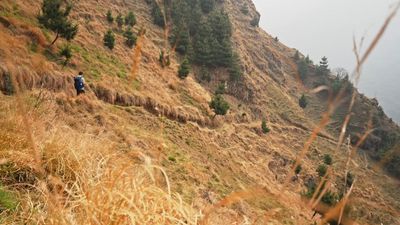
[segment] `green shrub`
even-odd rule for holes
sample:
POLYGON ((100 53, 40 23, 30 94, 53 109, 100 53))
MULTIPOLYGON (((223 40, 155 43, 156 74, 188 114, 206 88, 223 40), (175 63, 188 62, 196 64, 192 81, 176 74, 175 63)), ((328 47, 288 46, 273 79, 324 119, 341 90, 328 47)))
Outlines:
POLYGON ((346 185, 349 187, 351 187, 352 183, 353 185, 354 179, 354 175, 349 171, 347 174, 346 185))
MULTIPOLYGON (((339 200, 339 196, 333 192, 332 192, 328 190, 322 197, 321 200, 321 202, 330 206, 331 206, 335 205, 338 201, 339 200)), ((317 186, 315 183, 312 185, 307 187, 307 190, 303 195, 309 198, 313 198, 312 197, 315 193, 317 186)), ((318 194, 319 196, 324 188, 325 188, 326 183, 325 181, 322 185, 321 189, 320 189, 318 194)))
POLYGON ((332 165, 332 158, 329 154, 325 154, 324 156, 324 160, 323 160, 326 165, 332 165))
POLYGON ((182 63, 179 68, 178 73, 179 78, 184 79, 187 77, 190 72, 190 65, 188 59, 184 59, 182 63))
POLYGON ((263 119, 261 124, 261 128, 263 133, 266 134, 270 132, 270 129, 268 127, 265 119, 263 119))
POLYGON ((308 101, 304 94, 302 94, 301 98, 299 100, 299 106, 304 109, 305 108, 307 107, 308 103, 308 101))
POLYGON ((60 50, 59 55, 62 57, 64 57, 64 60, 63 65, 66 66, 72 57, 72 49, 70 45, 67 45, 63 46, 60 50))
POLYGON ((105 46, 112 50, 114 48, 115 44, 115 37, 113 32, 111 31, 113 30, 108 30, 104 36, 104 40, 103 38, 104 44, 105 46))
POLYGON ((169 66, 170 64, 170 56, 169 54, 165 54, 163 49, 162 51, 161 49, 159 56, 159 61, 160 65, 164 68, 165 66, 169 66))
POLYGON ((236 54, 235 53, 232 59, 232 62, 229 69, 229 76, 231 81, 239 81, 243 74, 242 68, 240 64, 240 60, 238 55, 236 54))
POLYGON ((112 14, 111 10, 108 10, 107 14, 106 15, 107 20, 109 23, 113 23, 114 22, 114 18, 112 14))
POLYGON ((301 172, 302 168, 302 167, 300 164, 296 166, 295 170, 295 174, 297 174, 297 175, 301 172))
POLYGON ((386 170, 391 174, 397 177, 398 178, 400 178, 400 157, 399 155, 395 155, 391 157, 390 157, 388 162, 385 165, 386 170))
POLYGON ((330 191, 327 191, 323 196, 321 200, 324 203, 330 206, 332 206, 336 204, 338 200, 338 195, 330 191))
POLYGON ((175 49, 175 51, 183 55, 189 53, 189 49, 191 48, 190 36, 188 28, 184 25, 182 24, 179 26, 174 26, 171 37, 170 36, 169 40, 172 46, 176 46, 175 49))
POLYGON ((40 15, 38 16, 38 20, 41 25, 50 30, 56 33, 56 37, 51 44, 52 45, 57 41, 60 36, 68 40, 72 40, 76 35, 78 31, 78 25, 72 23, 68 18, 70 13, 72 9, 72 4, 66 2, 62 0, 43 0, 41 11, 40 15))
POLYGON ((255 27, 259 27, 260 17, 260 15, 258 14, 254 16, 250 23, 251 26, 255 27))
POLYGON ((211 81, 211 74, 208 69, 207 67, 203 66, 200 69, 200 79, 204 81, 209 82, 211 81))
POLYGON ((133 30, 129 27, 124 33, 124 37, 126 38, 125 43, 127 46, 131 48, 136 44, 137 38, 132 31, 133 30))
POLYGON ((297 66, 300 77, 300 79, 304 81, 308 75, 309 71, 309 66, 306 59, 301 59, 297 62, 297 66))
POLYGON ((153 2, 152 7, 152 12, 151 12, 153 19, 154 24, 159 25, 157 26, 163 27, 165 26, 164 17, 160 8, 156 2, 153 2))
POLYGON ((174 156, 170 156, 169 155, 168 160, 172 162, 176 162, 177 161, 175 157, 174 156))
POLYGON ((212 100, 209 104, 210 108, 215 112, 215 115, 225 115, 229 109, 230 107, 228 102, 226 102, 222 95, 215 95, 212 99, 212 100))
POLYGON ((353 85, 350 81, 348 72, 343 68, 337 68, 333 70, 333 74, 337 75, 331 85, 331 88, 334 95, 336 95, 341 91, 343 91, 344 94, 351 94, 353 90, 353 85))
POLYGON ((305 61, 308 65, 313 64, 313 62, 310 58, 308 54, 305 59, 305 61))
POLYGON ((124 23, 124 20, 121 14, 119 13, 117 17, 116 16, 116 21, 119 28, 121 29, 124 23))
POLYGON ((208 13, 212 11, 214 8, 215 4, 215 0, 200 0, 200 4, 201 8, 204 13, 208 13))
POLYGON ((215 92, 216 95, 221 94, 225 94, 225 92, 226 88, 225 83, 220 83, 217 87, 216 91, 215 92))
POLYGON ((13 95, 15 93, 14 86, 13 84, 11 75, 9 73, 5 73, 3 76, 4 84, 4 94, 7 95, 13 95))
POLYGON ((327 168, 326 165, 322 164, 318 166, 317 170, 316 170, 318 174, 320 177, 324 177, 325 176, 327 172, 327 168))
POLYGON ((136 23, 136 18, 133 12, 131 10, 125 18, 125 25, 133 27, 136 23))

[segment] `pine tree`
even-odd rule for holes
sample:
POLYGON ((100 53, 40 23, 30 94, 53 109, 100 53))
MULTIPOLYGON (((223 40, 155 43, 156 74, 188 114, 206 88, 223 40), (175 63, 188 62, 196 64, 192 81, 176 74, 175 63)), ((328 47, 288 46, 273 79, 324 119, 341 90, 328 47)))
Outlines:
POLYGON ((268 127, 265 119, 263 119, 262 122, 261 126, 262 130, 263 133, 266 134, 270 132, 270 129, 268 127))
POLYGON ((226 67, 230 67, 231 66, 234 59, 234 53, 232 47, 231 40, 228 38, 227 37, 224 41, 223 39, 221 43, 220 41, 220 45, 214 50, 218 50, 214 53, 217 55, 213 55, 218 66, 226 67))
POLYGON ((309 67, 307 61, 304 59, 302 59, 297 62, 298 71, 300 76, 300 79, 304 81, 305 80, 307 76, 309 71, 309 67))
POLYGON ((190 65, 188 59, 184 59, 182 63, 179 68, 178 73, 178 75, 181 79, 185 79, 188 75, 190 72, 190 65))
POLYGON ((41 10, 41 14, 37 17, 40 24, 41 24, 46 28, 51 30, 56 33, 56 37, 51 44, 52 45, 57 41, 60 36, 64 38, 69 41, 73 39, 76 35, 78 31, 78 25, 72 23, 68 18, 70 13, 72 9, 72 5, 62 0, 44 0, 42 6, 41 10))
POLYGON ((133 27, 136 23, 136 18, 133 12, 131 10, 125 18, 125 25, 133 27))
POLYGON ((258 14, 254 16, 250 23, 251 25, 251 26, 255 27, 259 27, 260 16, 261 18, 260 14, 258 14))
POLYGON ((305 108, 307 107, 308 103, 308 102, 304 94, 303 94, 299 100, 299 106, 304 109, 305 108))
POLYGON ((61 48, 59 54, 60 56, 65 58, 63 64, 63 66, 66 66, 72 57, 72 50, 70 46, 71 45, 65 45, 65 46, 61 48))
POLYGON ((127 27, 129 28, 124 32, 124 37, 126 38, 125 43, 127 46, 131 48, 136 44, 137 38, 132 31, 131 27, 127 27))
POLYGON ((317 170, 316 170, 318 174, 320 177, 324 177, 326 175, 327 169, 326 165, 322 164, 318 166, 317 170))
POLYGON ((108 10, 107 15, 106 13, 107 20, 109 23, 113 23, 114 22, 114 18, 112 14, 111 10, 108 10))
POLYGON ((332 161, 333 161, 331 156, 329 154, 325 154, 324 157, 324 163, 327 165, 332 165, 332 161))
POLYGON ((211 12, 214 8, 215 4, 215 0, 200 0, 200 5, 203 12, 207 14, 207 13, 211 12))
POLYGON ((231 64, 229 68, 229 72, 230 80, 233 81, 239 81, 243 74, 242 68, 240 64, 240 60, 238 55, 235 53, 232 58, 231 64))
POLYGON ((212 65, 212 58, 210 42, 210 35, 212 31, 209 25, 206 21, 201 21, 197 32, 194 38, 194 42, 193 46, 194 50, 194 61, 196 64, 208 66, 212 65))
POLYGON ((332 91, 334 95, 338 94, 340 91, 342 87, 342 83, 343 83, 339 76, 336 76, 336 77, 333 82, 332 85, 332 91))
POLYGON ((226 102, 222 95, 215 95, 212 99, 212 100, 209 104, 210 108, 215 112, 215 115, 226 115, 230 107, 228 102, 226 102))
POLYGON ((328 59, 324 56, 321 60, 319 65, 317 69, 317 71, 318 75, 325 76, 329 75, 330 69, 329 71, 328 59))
POLYGON ((189 31, 185 25, 178 26, 180 27, 175 26, 173 30, 173 34, 170 38, 170 43, 174 46, 176 46, 175 51, 183 55, 187 53, 189 49, 190 41, 189 31))
POLYGON ((212 34, 207 34, 217 39, 218 42, 221 43, 226 40, 231 38, 232 32, 232 26, 229 19, 228 15, 224 11, 220 10, 222 11, 216 11, 211 14, 208 18, 208 23, 211 29, 212 34))
POLYGON ((119 28, 123 28, 122 27, 124 23, 124 20, 121 14, 119 13, 116 19, 117 24, 119 28))
POLYGON ((297 165, 297 167, 295 169, 295 173, 296 175, 300 174, 301 170, 302 170, 302 166, 301 165, 297 165))
POLYGON ((104 44, 105 46, 112 50, 114 48, 115 42, 115 37, 113 32, 111 31, 113 30, 108 30, 106 34, 104 36, 104 40, 103 38, 104 44))
POLYGON ((161 9, 158 5, 157 3, 153 3, 152 11, 151 13, 153 17, 153 20, 154 24, 159 25, 157 26, 163 27, 165 26, 164 17, 162 13, 161 9))
POLYGON ((310 58, 308 54, 305 59, 305 62, 308 64, 313 64, 313 62, 310 58))
POLYGON ((200 69, 200 79, 204 81, 209 82, 211 81, 211 75, 208 69, 206 68, 208 67, 202 66, 200 69))
POLYGON ((351 187, 352 183, 353 185, 354 179, 354 175, 350 172, 348 172, 346 176, 346 185, 349 187, 351 187))

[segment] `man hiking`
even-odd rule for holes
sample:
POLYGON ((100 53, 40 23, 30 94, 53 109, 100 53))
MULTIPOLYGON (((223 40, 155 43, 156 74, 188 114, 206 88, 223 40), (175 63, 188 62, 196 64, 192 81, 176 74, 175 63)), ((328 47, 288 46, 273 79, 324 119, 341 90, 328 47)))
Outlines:
POLYGON ((75 77, 74 78, 74 86, 77 92, 78 97, 81 94, 85 93, 85 81, 83 76, 83 72, 79 72, 79 75, 75 77))

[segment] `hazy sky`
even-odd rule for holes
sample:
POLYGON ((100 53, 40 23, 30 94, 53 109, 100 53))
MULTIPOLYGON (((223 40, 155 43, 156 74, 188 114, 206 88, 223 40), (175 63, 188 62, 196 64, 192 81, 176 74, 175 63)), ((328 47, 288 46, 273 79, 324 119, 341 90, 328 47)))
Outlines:
MULTIPOLYGON (((332 68, 339 67, 344 67, 350 72, 354 69, 355 59, 353 50, 353 35, 359 41, 364 36, 366 37, 364 49, 377 32, 397 0, 253 0, 261 16, 260 26, 273 36, 278 36, 280 41, 291 47, 299 49, 302 53, 307 54, 317 63, 322 56, 327 56, 332 68)), ((371 97, 377 97, 387 114, 400 123, 400 12, 389 27, 382 40, 365 65, 359 87, 360 91, 371 97)))

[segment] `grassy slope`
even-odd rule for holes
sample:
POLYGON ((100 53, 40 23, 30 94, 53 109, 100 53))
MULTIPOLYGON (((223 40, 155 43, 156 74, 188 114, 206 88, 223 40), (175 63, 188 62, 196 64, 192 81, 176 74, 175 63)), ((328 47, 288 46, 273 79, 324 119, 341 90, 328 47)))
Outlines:
MULTIPOLYGON (((102 209, 115 222, 119 220, 125 222, 132 218, 140 221, 154 217, 156 213, 147 211, 148 205, 136 211, 129 207, 138 202, 162 207, 172 217, 195 224, 199 210, 204 210, 232 192, 248 188, 248 200, 212 211, 209 224, 222 224, 249 221, 255 224, 263 224, 268 220, 280 224, 304 224, 310 221, 311 210, 305 210, 299 196, 306 174, 315 174, 315 169, 323 154, 329 152, 334 156, 337 175, 343 174, 344 157, 343 152, 331 153, 335 146, 331 140, 320 137, 303 163, 303 173, 299 182, 291 183, 284 195, 280 194, 290 163, 302 147, 315 121, 307 116, 297 105, 297 98, 302 92, 294 77, 296 72, 290 58, 294 51, 278 43, 261 30, 247 27, 251 16, 245 17, 240 16, 240 7, 227 0, 224 6, 232 18, 235 28, 234 40, 246 67, 245 83, 251 97, 239 99, 229 98, 234 105, 243 104, 240 108, 235 106, 224 122, 214 129, 199 126, 194 123, 184 124, 151 114, 141 107, 123 107, 101 102, 92 92, 81 98, 75 98, 67 77, 81 70, 86 71, 88 83, 105 86, 115 92, 120 92, 151 98, 158 103, 179 108, 186 116, 212 114, 207 108, 209 87, 203 87, 191 78, 181 82, 176 75, 178 62, 173 59, 171 68, 161 69, 157 62, 159 50, 163 44, 162 30, 152 25, 148 6, 142 1, 115 1, 112 5, 107 1, 81 1, 76 3, 74 18, 79 20, 80 30, 78 37, 73 42, 75 56, 71 66, 62 70, 56 59, 43 54, 45 46, 51 39, 51 32, 38 29, 31 6, 40 7, 36 0, 24 1, 3 1, 0 6, 2 16, 13 23, 13 29, 0 25, 1 39, 0 54, 5 69, 17 74, 21 67, 25 68, 22 80, 39 80, 50 72, 56 91, 44 91, 40 98, 26 96, 39 96, 38 91, 28 93, 21 101, 23 105, 27 105, 32 119, 36 143, 44 154, 43 161, 39 163, 10 156, 9 151, 16 152, 20 147, 28 156, 32 153, 23 130, 16 130, 24 115, 19 114, 13 97, 1 96, 2 105, 1 112, 7 119, 2 127, 3 134, 11 134, 12 139, 5 144, 13 143, 15 138, 26 144, 2 148, 2 156, 19 170, 33 177, 38 176, 31 170, 36 166, 45 168, 48 176, 61 179, 60 183, 51 180, 25 181, 40 187, 40 182, 46 182, 51 193, 49 199, 63 196, 53 190, 55 183, 67 185, 65 189, 76 195, 60 201, 69 203, 59 213, 51 211, 44 219, 42 212, 50 208, 37 206, 37 213, 29 219, 51 223, 51 219, 64 223, 73 217, 79 224, 90 223, 101 216, 94 213, 89 218, 87 213, 102 209), (113 53, 102 47, 102 35, 110 26, 105 19, 105 13, 110 6, 114 11, 131 8, 137 15, 139 25, 147 28, 139 71, 134 78, 130 72, 133 51, 123 46, 121 37, 117 38, 118 44, 113 53), (149 176, 141 175, 153 167, 148 165, 162 165, 168 175, 172 191, 180 194, 184 201, 193 206, 181 205, 176 198, 170 198, 167 192, 169 186, 160 172, 150 172, 154 177, 154 184, 149 176), (115 192, 108 184, 117 180, 113 174, 120 174, 127 179, 134 179, 141 188, 131 186, 122 180, 115 192), (272 131, 268 136, 258 134, 261 117, 267 117, 272 131), (99 203, 95 198, 89 198, 85 193, 99 193, 99 197, 103 199, 102 188, 112 196, 99 203), (236 123, 244 110, 251 118, 249 123, 236 123), (121 206, 116 210, 101 207, 116 203, 121 206), (70 205, 79 198, 78 210, 72 210, 70 205), (32 39, 38 39, 38 48, 31 50, 32 39), (71 171, 66 171, 65 165, 69 167, 82 166, 71 171), (262 187, 262 193, 252 191, 254 187, 262 187), (34 107, 35 99, 39 99, 39 105, 34 107), (143 189, 150 190, 148 195, 143 194, 143 189), (140 218, 144 213, 147 217, 140 218)), ((358 216, 361 220, 393 222, 395 217, 387 209, 399 210, 394 181, 365 167, 363 157, 355 159, 354 171, 360 181, 354 194, 358 216), (386 180, 385 189, 381 188, 382 179, 386 180)), ((26 200, 21 197, 30 196, 22 187, 18 191, 21 201, 20 210, 14 214, 24 220, 30 207, 28 201, 56 204, 46 199, 47 195, 36 194, 26 200)), ((13 177, 6 176, 8 170, 1 173, 10 186, 16 182, 13 177)), ((169 223, 153 220, 152 224, 169 223)))

